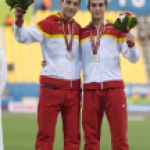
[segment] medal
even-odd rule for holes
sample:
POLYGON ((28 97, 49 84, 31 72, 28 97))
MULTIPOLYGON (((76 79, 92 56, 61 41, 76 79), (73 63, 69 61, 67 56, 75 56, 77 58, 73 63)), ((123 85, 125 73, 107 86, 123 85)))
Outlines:
POLYGON ((100 57, 96 54, 93 54, 93 56, 91 58, 92 61, 95 62, 99 62, 100 61, 100 57))
POLYGON ((71 24, 72 28, 70 32, 71 37, 69 43, 68 40, 64 27, 64 26, 63 22, 61 28, 64 34, 65 43, 67 48, 66 58, 71 61, 74 59, 72 52, 72 46, 74 38, 74 23, 71 24))
POLYGON ((93 56, 91 57, 91 61, 95 62, 99 62, 100 60, 100 58, 98 54, 97 54, 99 46, 100 46, 100 39, 102 34, 104 30, 104 24, 102 24, 100 28, 101 29, 97 29, 97 39, 95 44, 94 39, 92 31, 92 26, 91 24, 90 33, 90 38, 93 52, 93 56))
POLYGON ((67 52, 66 54, 66 58, 71 61, 74 59, 72 58, 74 58, 72 53, 71 52, 67 52))

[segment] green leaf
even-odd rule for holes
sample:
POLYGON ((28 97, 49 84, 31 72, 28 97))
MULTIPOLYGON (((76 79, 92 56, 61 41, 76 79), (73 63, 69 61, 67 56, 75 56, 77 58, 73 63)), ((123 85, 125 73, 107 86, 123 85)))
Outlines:
POLYGON ((128 16, 126 15, 124 20, 122 23, 118 17, 114 23, 114 28, 120 30, 121 31, 126 30, 130 30, 135 27, 138 23, 137 18, 136 18, 132 16, 128 16))
POLYGON ((7 0, 5 1, 8 6, 13 7, 14 7, 15 3, 16 4, 15 0, 7 0))
POLYGON ((22 6, 22 0, 14 0, 16 1, 16 5, 17 3, 21 8, 22 6))
POLYGON ((7 5, 11 7, 14 7, 15 4, 17 4, 21 7, 25 7, 28 8, 33 2, 34 4, 34 0, 6 0, 7 5))
POLYGON ((132 21, 130 25, 130 27, 131 29, 135 27, 137 24, 138 26, 138 22, 136 18, 134 17, 132 17, 132 21))
POLYGON ((119 18, 117 18, 117 19, 114 23, 114 28, 121 31, 123 29, 124 29, 125 26, 123 22, 122 24, 119 18))
POLYGON ((33 2, 34 4, 34 0, 26 0, 24 4, 25 7, 29 7, 33 2))

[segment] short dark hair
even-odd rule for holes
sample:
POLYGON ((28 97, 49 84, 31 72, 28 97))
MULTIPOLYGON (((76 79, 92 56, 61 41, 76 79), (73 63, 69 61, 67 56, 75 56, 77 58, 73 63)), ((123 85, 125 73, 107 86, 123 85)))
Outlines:
MULTIPOLYGON (((81 3, 81 0, 79 0, 79 3, 81 3)), ((65 0, 60 0, 63 1, 65 0)))
MULTIPOLYGON (((90 0, 87 0, 87 5, 89 8, 90 4, 90 0)), ((104 0, 105 5, 107 6, 108 5, 108 1, 106 0, 104 0)))

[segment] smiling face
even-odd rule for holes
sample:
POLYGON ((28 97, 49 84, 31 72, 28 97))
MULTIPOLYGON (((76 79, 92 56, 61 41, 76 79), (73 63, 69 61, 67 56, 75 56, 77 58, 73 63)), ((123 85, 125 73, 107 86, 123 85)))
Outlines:
POLYGON ((88 9, 89 10, 91 14, 93 19, 103 19, 104 18, 104 14, 105 12, 108 8, 107 4, 105 0, 89 0, 88 9))
POLYGON ((61 13, 65 19, 70 20, 77 12, 79 8, 80 2, 80 0, 60 0, 61 12, 61 13))

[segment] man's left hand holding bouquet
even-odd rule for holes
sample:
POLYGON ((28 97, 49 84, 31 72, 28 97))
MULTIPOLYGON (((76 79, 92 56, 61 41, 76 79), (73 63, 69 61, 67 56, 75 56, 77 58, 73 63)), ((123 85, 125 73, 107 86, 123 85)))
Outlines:
POLYGON ((11 7, 11 9, 15 8, 15 17, 16 19, 15 24, 19 27, 21 27, 24 21, 24 15, 26 12, 26 11, 30 5, 35 1, 33 0, 6 0, 7 5, 11 7))
POLYGON ((131 32, 130 32, 132 28, 133 28, 138 24, 138 20, 136 18, 132 13, 127 11, 128 12, 121 13, 117 19, 116 20, 114 24, 114 28, 115 28, 123 33, 125 37, 127 43, 129 47, 131 47, 135 45, 135 39, 131 32))

